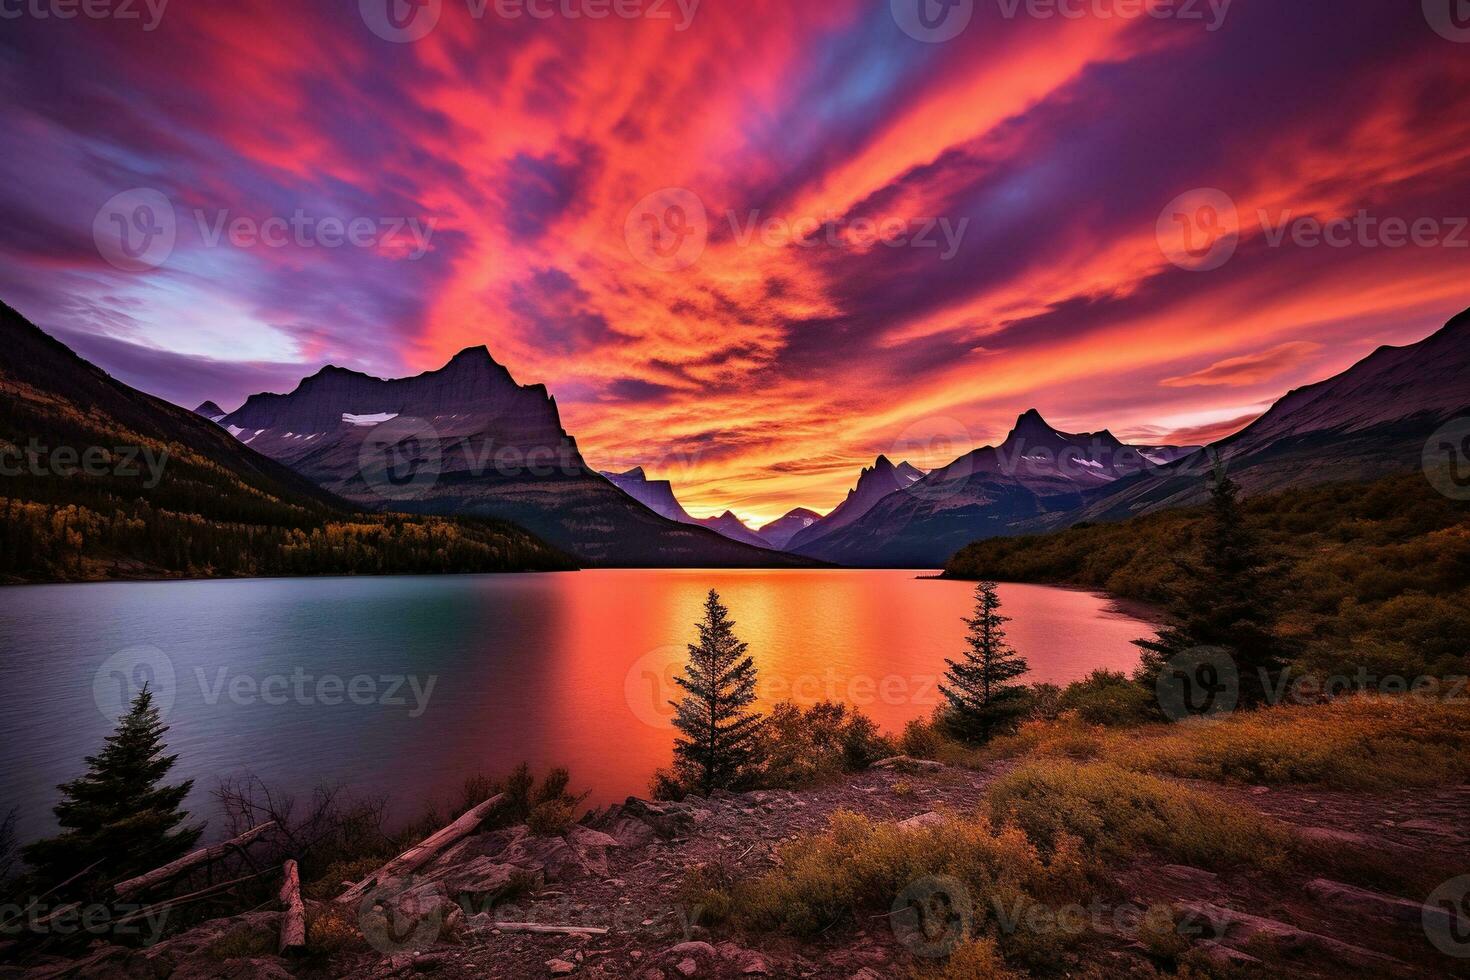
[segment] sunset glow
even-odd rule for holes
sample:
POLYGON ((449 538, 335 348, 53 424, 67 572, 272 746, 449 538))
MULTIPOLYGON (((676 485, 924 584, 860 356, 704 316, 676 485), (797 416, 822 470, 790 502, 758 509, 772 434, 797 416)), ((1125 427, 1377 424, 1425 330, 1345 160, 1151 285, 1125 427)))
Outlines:
POLYGON ((254 391, 284 391, 329 362, 387 378, 437 368, 463 347, 482 344, 523 383, 546 383, 590 464, 667 479, 695 517, 731 510, 756 525, 801 505, 826 513, 880 452, 929 468, 999 438, 1031 406, 1066 431, 1108 429, 1135 442, 1198 442, 1230 433, 1288 390, 1343 370, 1379 345, 1418 341, 1468 304, 1470 194, 1470 48, 1435 33, 1416 3, 1236 1, 1203 19, 1031 16, 1007 4, 980 1, 966 30, 937 44, 904 33, 888 0, 714 0, 656 5, 669 16, 616 17, 505 16, 500 6, 443 0, 435 26, 418 41, 386 40, 366 1, 272 5, 173 1, 156 22, 25 17, 1 21, 0 298, 118 378, 190 408, 208 398, 231 410, 254 391), (162 262, 130 272, 98 252, 93 224, 111 199, 145 187, 171 202, 177 239, 162 262), (1167 204, 1198 188, 1219 191, 1235 208, 1238 245, 1218 268, 1184 269, 1166 254, 1167 204), (1297 236, 1302 219, 1355 223, 1339 242, 1297 236), (1435 229, 1394 246, 1389 221, 1435 229), (362 235, 335 245, 331 221, 362 235))

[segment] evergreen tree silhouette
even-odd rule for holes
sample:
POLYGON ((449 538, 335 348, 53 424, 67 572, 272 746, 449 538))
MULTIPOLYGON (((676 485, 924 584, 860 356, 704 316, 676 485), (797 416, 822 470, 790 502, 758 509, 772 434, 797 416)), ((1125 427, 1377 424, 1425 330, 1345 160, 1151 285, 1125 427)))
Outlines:
POLYGON ((969 628, 966 642, 969 648, 961 661, 949 660, 941 691, 949 703, 945 724, 955 736, 967 742, 980 743, 1012 727, 1025 707, 1025 687, 1011 682, 1029 671, 1027 661, 1007 645, 1003 625, 1009 619, 999 613, 1000 604, 995 583, 987 581, 977 584, 975 615, 965 621, 969 628))
POLYGON ((1198 648, 1221 648, 1233 659, 1239 679, 1238 705, 1252 708, 1266 702, 1272 684, 1290 659, 1285 644, 1273 633, 1279 602, 1259 537, 1246 521, 1239 502, 1239 486, 1228 477, 1223 463, 1217 456, 1210 480, 1209 514, 1203 532, 1203 553, 1199 561, 1179 560, 1183 581, 1172 602, 1178 621, 1159 632, 1156 638, 1134 641, 1143 651, 1138 677, 1144 684, 1153 685, 1172 659, 1198 648))
POLYGON ((684 675, 674 680, 687 693, 680 701, 670 702, 676 710, 673 722, 680 733, 675 746, 675 769, 682 782, 707 794, 711 789, 736 787, 747 776, 754 758, 762 723, 761 715, 746 711, 755 700, 756 672, 752 658, 746 655, 747 645, 734 635, 732 622, 716 591, 711 588, 705 603, 703 620, 698 624, 699 642, 691 645, 684 675))
POLYGON ((82 777, 59 786, 64 798, 53 810, 64 833, 27 846, 22 853, 42 883, 58 884, 97 864, 96 869, 74 887, 78 890, 97 880, 115 881, 154 868, 184 855, 197 842, 203 827, 179 828, 188 815, 178 808, 193 786, 192 779, 173 786, 160 785, 177 760, 177 755, 164 755, 164 726, 147 684, 139 692, 98 755, 87 757, 88 770, 82 777))

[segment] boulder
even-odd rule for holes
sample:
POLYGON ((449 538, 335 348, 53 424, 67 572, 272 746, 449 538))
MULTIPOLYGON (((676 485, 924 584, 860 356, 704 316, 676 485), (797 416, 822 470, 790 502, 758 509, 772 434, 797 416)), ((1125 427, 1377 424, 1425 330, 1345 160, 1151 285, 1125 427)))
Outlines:
POLYGON ((947 818, 936 811, 930 811, 906 819, 898 823, 899 827, 908 830, 915 830, 942 825, 947 822, 947 818))

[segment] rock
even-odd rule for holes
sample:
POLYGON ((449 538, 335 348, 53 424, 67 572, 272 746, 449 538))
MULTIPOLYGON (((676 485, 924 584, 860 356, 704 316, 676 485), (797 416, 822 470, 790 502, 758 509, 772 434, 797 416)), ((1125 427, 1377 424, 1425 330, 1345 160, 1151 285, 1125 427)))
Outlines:
POLYGON ((698 963, 691 957, 686 957, 674 966, 677 972, 686 977, 693 977, 698 973, 699 969, 698 963))
POLYGON ((709 943, 701 941, 691 941, 678 944, 667 950, 665 955, 671 958, 686 956, 714 957, 718 955, 715 947, 709 943))
POLYGON ((1196 948, 1201 949, 1213 961, 1219 965, 1226 967, 1260 963, 1259 959, 1244 952, 1223 945, 1219 942, 1214 940, 1206 940, 1197 944, 1196 948))
POLYGON ((1358 833, 1330 828, 1314 827, 1300 827, 1297 832, 1300 836, 1310 841, 1331 845, 1340 845, 1347 844, 1356 847, 1376 847, 1376 843, 1368 836, 1358 833))
POLYGON ((1208 871, 1190 866, 1175 864, 1161 865, 1157 870, 1161 876, 1177 882, 1204 887, 1213 886, 1218 879, 1218 875, 1208 871))
POLYGON ((899 822, 898 826, 903 829, 912 830, 942 825, 948 821, 946 817, 936 811, 930 811, 904 820, 899 822))
POLYGON ((464 894, 479 895, 498 893, 506 889, 520 869, 487 856, 479 856, 462 865, 445 870, 437 880, 443 883, 445 891, 456 896, 464 894))
POLYGON ((851 975, 850 980, 883 980, 882 975, 870 967, 863 967, 855 973, 851 975))
POLYGON ((572 974, 576 969, 576 964, 558 958, 549 959, 545 964, 551 976, 564 976, 572 974))
POLYGON ((901 755, 884 759, 872 764, 872 768, 877 769, 905 772, 930 772, 942 770, 945 766, 937 761, 916 759, 908 756, 901 755))
POLYGON ((1253 795, 1264 795, 1270 793, 1270 787, 1262 785, 1252 786, 1249 792, 1253 795))
POLYGON ((1305 887, 1307 892, 1317 899, 1334 907, 1370 917, 1396 920, 1413 923, 1420 923, 1425 909, 1420 903, 1338 882, 1319 878, 1308 883, 1305 887))
POLYGON ((1238 950, 1261 938, 1271 941, 1288 950, 1305 950, 1325 954, 1342 962, 1369 971, 1377 972, 1392 967, 1405 967, 1403 963, 1395 958, 1327 936, 1302 930, 1287 923, 1226 908, 1206 902, 1183 901, 1176 904, 1196 917, 1194 927, 1208 927, 1215 934, 1204 938, 1214 940, 1225 946, 1238 950))
POLYGON ((687 835, 695 823, 694 814, 696 807, 688 803, 647 801, 629 796, 621 808, 621 815, 647 824, 660 837, 666 839, 687 835))

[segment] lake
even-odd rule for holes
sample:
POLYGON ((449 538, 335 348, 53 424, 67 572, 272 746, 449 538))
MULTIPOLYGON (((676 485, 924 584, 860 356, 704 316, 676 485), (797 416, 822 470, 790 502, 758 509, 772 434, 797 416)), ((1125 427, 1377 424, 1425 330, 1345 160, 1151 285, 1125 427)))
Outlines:
MULTIPOLYGON (((0 721, 0 813, 17 806, 22 841, 51 831, 55 784, 78 775, 137 686, 148 680, 166 708, 169 750, 180 756, 172 778, 196 778, 190 807, 219 824, 210 792, 221 776, 251 772, 273 785, 304 793, 321 779, 392 797, 400 813, 416 812, 422 800, 446 798, 468 774, 503 772, 523 759, 540 768, 564 764, 596 803, 644 793, 652 770, 671 761, 670 699, 707 590, 717 588, 760 670, 762 700, 838 700, 859 706, 889 731, 933 711, 945 658, 961 654, 972 585, 923 577, 932 572, 847 570, 601 570, 567 574, 113 583, 0 588, 0 654, 8 697, 0 721)), ((1099 667, 1130 670, 1138 660, 1131 642, 1153 628, 1096 593, 1011 583, 1000 587, 1011 643, 1030 660, 1032 681, 1070 682, 1099 667)))

